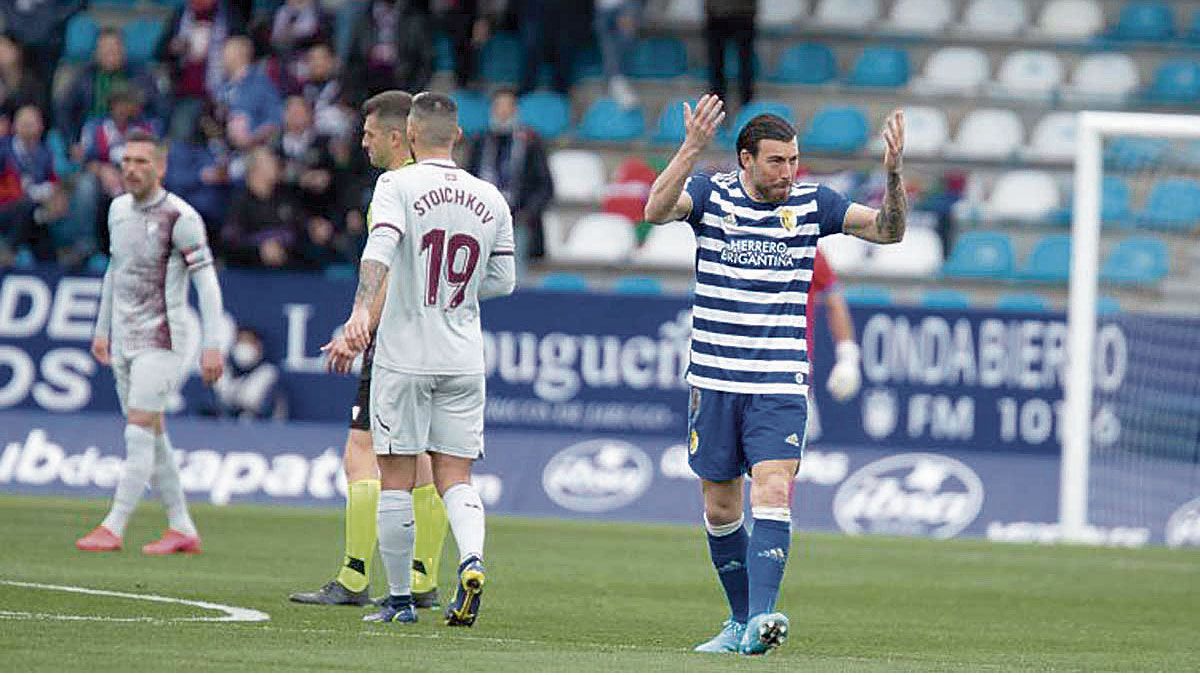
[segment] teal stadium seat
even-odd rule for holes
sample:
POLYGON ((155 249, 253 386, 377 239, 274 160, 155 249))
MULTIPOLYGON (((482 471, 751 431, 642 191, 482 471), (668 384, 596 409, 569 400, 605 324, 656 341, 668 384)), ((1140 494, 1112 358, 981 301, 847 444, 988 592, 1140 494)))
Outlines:
POLYGON ((961 290, 945 288, 929 289, 922 293, 919 303, 924 307, 930 309, 959 310, 969 309, 971 304, 969 295, 961 290))
POLYGON ((1121 307, 1119 301, 1114 297, 1106 295, 1102 295, 1097 299, 1096 308, 1097 314, 1101 315, 1117 313, 1121 311, 1121 307))
POLYGON ((1117 137, 1105 142, 1103 151, 1105 164, 1108 168, 1127 170, 1141 170, 1158 166, 1170 148, 1170 143, 1167 139, 1161 138, 1117 137))
POLYGON ((126 47, 127 58, 130 62, 142 64, 153 60, 155 50, 162 37, 165 27, 162 22, 147 18, 140 18, 129 22, 122 27, 122 32, 126 47))
POLYGON ((1187 37, 1192 42, 1200 42, 1200 10, 1198 10, 1193 13, 1187 37))
POLYGON ((1200 63, 1190 59, 1177 59, 1164 60, 1155 70, 1152 83, 1147 94, 1147 99, 1153 102, 1164 103, 1191 103, 1200 100, 1200 63))
POLYGON ((661 295, 663 292, 663 287, 658 278, 646 276, 625 276, 617 279, 613 286, 613 292, 621 294, 634 295, 661 295))
MULTIPOLYGON (((1102 223, 1107 226, 1130 227, 1135 225, 1134 215, 1131 206, 1131 190, 1129 184, 1124 178, 1114 175, 1105 175, 1102 180, 1101 205, 1101 213, 1102 223)), ((1057 212, 1051 220, 1062 226, 1070 226, 1073 213, 1073 200, 1068 198, 1064 207, 1057 212)))
POLYGON ((525 95, 520 98, 518 104, 519 116, 521 123, 532 128, 547 140, 554 140, 566 132, 570 124, 570 103, 564 96, 555 92, 536 91, 525 95))
POLYGON ((819 110, 814 116, 802 140, 802 148, 806 151, 842 154, 851 154, 859 151, 867 144, 868 124, 866 116, 860 108, 853 106, 827 105, 819 110))
MULTIPOLYGON (((678 99, 669 102, 664 106, 658 118, 655 130, 650 137, 649 141, 654 144, 676 145, 682 142, 685 136, 683 109, 684 99, 678 99)), ((696 100, 686 100, 694 111, 696 100)))
POLYGON ((626 142, 634 140, 642 136, 645 129, 644 115, 640 106, 628 109, 624 108, 613 99, 605 97, 595 100, 585 113, 578 129, 578 137, 584 140, 608 142, 626 142))
POLYGON ((1156 0, 1137 0, 1127 3, 1122 7, 1116 24, 1108 36, 1117 40, 1160 41, 1169 40, 1174 37, 1174 18, 1169 4, 1156 0))
POLYGON ((854 305, 888 306, 893 303, 891 291, 885 287, 866 285, 855 285, 846 287, 842 294, 847 303, 854 305))
POLYGON ((832 50, 824 44, 808 42, 791 46, 784 51, 769 78, 770 81, 782 84, 799 84, 814 85, 823 84, 834 80, 837 74, 836 58, 832 50))
POLYGON ((793 118, 792 110, 788 105, 780 101, 772 100, 756 100, 742 107, 736 116, 729 135, 728 142, 732 144, 743 127, 753 118, 762 114, 773 114, 791 122, 793 118))
POLYGON ((586 292, 588 289, 588 284, 584 276, 578 273, 564 272, 554 272, 546 275, 541 280, 540 287, 542 290, 558 292, 586 292))
POLYGON ((1142 237, 1131 237, 1118 243, 1103 263, 1101 270, 1101 281, 1117 285, 1136 286, 1158 285, 1167 275, 1169 268, 1169 252, 1166 243, 1157 237, 1142 237))
POLYGON ((960 236, 949 257, 943 265, 942 272, 946 277, 1000 279, 1011 279, 1014 271, 1014 255, 1012 242, 1010 236, 1004 232, 981 231, 969 231, 960 236))
POLYGON ((1065 283, 1069 278, 1071 246, 1070 236, 1063 234, 1052 234, 1044 237, 1037 242, 1022 267, 1017 274, 1017 278, 1033 282, 1052 283, 1065 283))
POLYGON ((1187 232, 1193 231, 1200 222, 1200 182, 1190 178, 1165 178, 1154 184, 1147 199, 1145 207, 1137 219, 1139 226, 1145 228, 1187 232))
POLYGON ((630 77, 645 79, 665 79, 678 77, 687 74, 687 56, 685 44, 676 37, 650 37, 639 40, 633 49, 627 56, 626 71, 630 77))
POLYGON ((865 48, 853 67, 847 82, 852 86, 871 87, 900 87, 906 85, 910 76, 910 65, 907 51, 896 47, 878 46, 872 46, 865 48))
POLYGON ((468 90, 456 90, 450 94, 458 106, 459 125, 465 134, 469 136, 478 134, 486 131, 489 125, 490 111, 490 105, 488 101, 481 93, 468 90))
POLYGON ((434 67, 436 72, 451 72, 454 70, 455 62, 453 46, 449 36, 440 30, 435 36, 434 40, 435 58, 435 63, 434 67))
POLYGON ((480 70, 482 78, 491 83, 515 84, 520 78, 523 64, 523 49, 517 34, 510 32, 500 32, 492 36, 482 48, 480 56, 480 70))
POLYGON ((995 308, 1001 310, 1023 312, 1041 312, 1048 311, 1050 307, 1049 301, 1043 296, 1035 293, 1013 292, 1000 295, 995 302, 995 308))
POLYGON ((76 62, 86 62, 91 61, 100 30, 98 24, 89 14, 81 12, 74 15, 66 24, 64 47, 64 58, 69 61, 76 62))

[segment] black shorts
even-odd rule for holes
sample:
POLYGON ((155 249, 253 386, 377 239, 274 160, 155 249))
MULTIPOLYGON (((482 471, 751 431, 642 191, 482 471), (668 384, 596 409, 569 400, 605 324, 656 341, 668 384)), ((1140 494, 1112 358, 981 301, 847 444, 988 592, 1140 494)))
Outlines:
POLYGON ((370 432, 370 401, 371 373, 373 360, 374 346, 373 340, 364 353, 362 368, 355 399, 351 412, 350 429, 370 432))

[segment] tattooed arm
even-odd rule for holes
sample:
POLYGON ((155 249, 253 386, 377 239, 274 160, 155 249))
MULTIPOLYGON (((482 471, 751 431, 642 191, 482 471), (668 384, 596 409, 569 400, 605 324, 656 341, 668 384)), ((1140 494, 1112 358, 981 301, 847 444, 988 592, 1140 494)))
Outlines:
POLYGON ((883 244, 896 243, 902 240, 905 231, 908 207, 905 187, 901 173, 904 138, 904 126, 903 113, 897 110, 888 117, 883 134, 885 144, 884 167, 888 175, 884 199, 879 211, 860 204, 854 204, 847 210, 842 232, 865 240, 883 244))

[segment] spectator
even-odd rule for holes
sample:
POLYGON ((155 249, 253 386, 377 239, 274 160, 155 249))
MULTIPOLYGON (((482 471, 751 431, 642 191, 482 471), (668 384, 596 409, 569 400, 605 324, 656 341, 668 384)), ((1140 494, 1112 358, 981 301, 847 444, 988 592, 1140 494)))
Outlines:
POLYGON ((168 159, 164 185, 166 189, 178 195, 195 208, 204 220, 209 231, 209 241, 218 241, 220 224, 224 221, 230 189, 227 167, 209 147, 202 129, 198 128, 192 138, 171 140, 168 146, 168 159))
POLYGON ((754 99, 753 88, 754 81, 753 60, 757 3, 743 0, 705 0, 706 23, 705 30, 709 63, 710 91, 717 94, 723 101, 728 101, 725 75, 726 69, 725 57, 727 44, 731 41, 737 48, 739 89, 742 105, 754 99))
POLYGON ((306 101, 300 96, 291 96, 285 104, 284 130, 273 148, 282 160, 282 182, 290 188, 302 207, 310 214, 332 219, 337 214, 336 193, 333 182, 334 159, 329 151, 330 139, 317 131, 314 126, 312 112, 306 101))
POLYGON ((544 257, 543 214, 553 196, 553 186, 544 145, 536 132, 518 123, 516 94, 511 90, 503 89, 495 93, 492 100, 489 129, 472 143, 466 168, 473 174, 496 185, 505 196, 512 210, 518 265, 526 265, 531 258, 544 257))
POLYGON ((23 54, 23 48, 9 37, 0 35, 0 137, 10 135, 13 116, 18 109, 30 104, 41 110, 48 109, 45 88, 39 84, 36 71, 26 64, 23 54))
POLYGON ((298 262, 296 252, 303 212, 286 189, 282 189, 280 184, 281 172, 279 158, 268 148, 258 148, 250 153, 244 188, 234 198, 221 236, 229 263, 236 265, 278 268, 295 266, 298 262))
POLYGON ((99 36, 94 55, 94 62, 88 66, 74 79, 60 108, 57 126, 67 140, 78 141, 83 127, 86 122, 105 118, 108 114, 109 94, 118 87, 130 87, 138 89, 149 116, 158 117, 160 113, 160 98, 157 86, 147 71, 127 62, 123 36, 116 29, 104 29, 99 36))
POLYGON ((489 37, 494 16, 498 13, 493 0, 442 0, 437 5, 436 11, 440 18, 440 23, 451 41, 454 57, 454 73, 456 86, 461 89, 470 87, 477 73, 480 50, 489 37))
POLYGON ((287 400, 279 384, 280 374, 278 366, 264 359, 262 339, 256 331, 247 327, 240 327, 230 353, 230 366, 214 385, 220 416, 232 417, 241 420, 268 419, 283 420, 287 418, 287 400))
POLYGON ((514 0, 517 23, 526 56, 518 92, 522 95, 536 89, 538 71, 543 60, 548 60, 552 68, 552 88, 565 96, 570 94, 571 72, 574 59, 574 46, 583 36, 590 4, 582 0, 514 0))
POLYGON ((279 59, 281 70, 281 82, 304 78, 304 65, 302 58, 308 48, 317 43, 330 39, 333 28, 332 18, 322 10, 317 0, 288 0, 275 11, 271 26, 269 40, 272 49, 279 59))
POLYGON ((600 46, 603 63, 604 75, 608 81, 611 96, 625 108, 634 108, 638 103, 638 99, 624 73, 623 59, 632 50, 636 37, 641 8, 639 0, 595 0, 595 32, 600 46))
POLYGON ((170 64, 175 102, 170 126, 172 138, 190 139, 196 131, 197 123, 205 104, 218 89, 223 78, 221 54, 227 37, 233 33, 233 21, 225 4, 219 0, 188 0, 186 4, 178 9, 169 23, 170 30, 166 31, 156 51, 156 60, 170 64))
POLYGON ((244 151, 261 144, 269 142, 280 128, 282 113, 282 102, 278 91, 272 81, 254 62, 254 46, 246 36, 235 36, 226 40, 222 55, 223 68, 226 78, 220 86, 217 98, 217 117, 225 126, 226 137, 235 150, 244 151))
POLYGON ((57 242, 52 229, 67 212, 67 203, 54 170, 51 154, 43 142, 44 123, 41 111, 34 106, 28 105, 18 109, 13 126, 14 134, 0 140, 0 266, 7 265, 11 256, 11 248, 28 246, 38 260, 53 261, 57 242))
POLYGON ((345 104, 337 57, 331 46, 326 43, 318 43, 308 48, 305 59, 306 64, 304 77, 295 84, 293 92, 302 95, 314 112, 315 126, 318 132, 330 136, 344 136, 352 133, 353 115, 348 109, 345 104))
POLYGON ((354 29, 349 63, 354 65, 350 80, 355 84, 355 99, 363 99, 389 89, 400 89, 416 93, 426 89, 433 75, 433 31, 428 0, 373 0, 359 18, 354 29))
POLYGON ((31 1, 4 0, 0 5, 0 15, 8 35, 25 49, 25 57, 35 73, 34 81, 39 84, 42 90, 38 98, 43 101, 51 99, 51 84, 65 44, 66 23, 73 15, 82 10, 85 4, 82 0, 53 0, 31 1))

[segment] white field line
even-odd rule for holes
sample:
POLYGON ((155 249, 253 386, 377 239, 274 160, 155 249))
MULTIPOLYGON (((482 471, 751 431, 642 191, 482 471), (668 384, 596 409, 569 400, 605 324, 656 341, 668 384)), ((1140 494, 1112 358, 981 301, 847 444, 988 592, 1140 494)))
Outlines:
POLYGON ((174 598, 165 596, 141 594, 68 586, 6 580, 0 579, 0 584, 18 587, 76 593, 171 604, 177 604, 215 611, 222 612, 224 616, 186 617, 166 619, 151 617, 114 618, 110 617, 84 617, 49 614, 34 614, 23 612, 0 611, 0 618, 34 618, 66 620, 139 621, 202 622, 255 622, 268 621, 271 617, 266 613, 253 609, 243 608, 202 601, 174 598))

